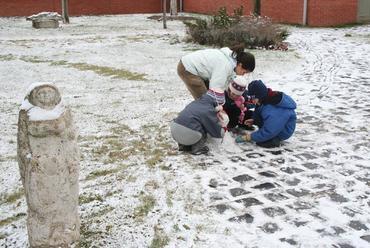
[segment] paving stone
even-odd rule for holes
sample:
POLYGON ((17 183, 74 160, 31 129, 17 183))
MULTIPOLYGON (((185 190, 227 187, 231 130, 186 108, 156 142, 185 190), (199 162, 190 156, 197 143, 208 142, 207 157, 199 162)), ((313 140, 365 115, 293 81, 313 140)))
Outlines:
POLYGON ((258 158, 263 157, 266 155, 259 153, 254 152, 252 153, 248 153, 245 155, 249 158, 258 158))
POLYGON ((344 169, 340 170, 338 172, 343 175, 345 176, 349 176, 354 174, 356 172, 354 170, 344 169))
POLYGON ((282 171, 289 174, 298 173, 305 171, 303 170, 298 168, 292 167, 284 167, 280 169, 282 171))
POLYGON ((285 182, 290 186, 294 186, 298 185, 301 181, 301 180, 297 178, 292 178, 294 179, 290 179, 286 181, 285 182))
POLYGON ((315 178, 322 179, 326 179, 328 178, 320 174, 312 174, 307 176, 310 178, 317 179, 315 178))
POLYGON ((316 158, 318 157, 314 155, 309 153, 303 153, 294 155, 296 157, 302 160, 311 160, 316 158))
POLYGON ((244 214, 240 216, 233 217, 227 220, 234 222, 241 222, 252 223, 254 219, 254 217, 247 213, 245 214, 244 214))
POLYGON ((360 238, 370 243, 370 235, 363 235, 365 236, 361 236, 360 238))
POLYGON ((231 195, 234 197, 247 194, 251 192, 249 192, 241 188, 234 188, 229 190, 231 195))
POLYGON ((294 223, 296 227, 304 226, 309 222, 307 221, 296 221, 292 222, 294 223))
POLYGON ((310 191, 305 189, 289 189, 285 191, 288 191, 286 192, 296 197, 299 197, 307 195, 311 192, 310 191))
POLYGON ((304 210, 313 208, 313 205, 311 203, 302 201, 297 201, 292 204, 294 205, 286 205, 289 207, 293 209, 298 211, 299 210, 304 210))
POLYGON ((282 238, 278 239, 282 242, 285 242, 291 245, 297 245, 298 244, 294 239, 288 238, 289 239, 285 238, 282 238))
POLYGON ((318 164, 314 163, 309 163, 311 162, 307 163, 303 163, 302 165, 307 168, 313 170, 317 168, 318 168, 318 164))
POLYGON ((219 204, 214 206, 217 210, 217 212, 221 214, 225 212, 226 210, 230 208, 228 205, 224 204, 219 204))
POLYGON ((272 163, 276 162, 278 164, 284 164, 285 163, 285 159, 283 158, 279 158, 271 160, 272 163))
POLYGON ((314 217, 323 221, 327 220, 325 218, 321 216, 319 212, 313 212, 309 214, 314 217))
POLYGON ((351 209, 348 207, 344 207, 342 211, 343 213, 351 217, 353 217, 357 214, 360 213, 356 211, 352 209, 351 209))
POLYGON ((213 196, 212 197, 211 195, 210 200, 215 201, 221 200, 224 199, 220 196, 216 195, 213 196))
POLYGON ((355 248, 355 247, 349 244, 343 243, 339 243, 341 244, 333 245, 333 247, 338 248, 355 248))
POLYGON ((274 172, 270 171, 265 171, 263 172, 257 173, 263 176, 273 178, 271 177, 275 177, 278 175, 274 172))
POLYGON ((340 203, 346 202, 350 201, 348 199, 341 195, 335 192, 331 192, 330 194, 329 192, 329 196, 332 201, 340 203))
POLYGON ((264 232, 269 233, 274 233, 279 230, 279 228, 277 224, 275 223, 267 223, 265 224, 261 227, 260 227, 264 232))
POLYGON ((218 183, 216 179, 211 179, 209 182, 208 186, 213 188, 217 188, 218 184, 218 183))
POLYGON ((266 182, 268 183, 264 183, 251 187, 255 189, 265 190, 273 188, 275 188, 275 185, 272 183, 266 182))
POLYGON ((275 202, 277 201, 284 200, 288 199, 288 197, 280 193, 268 193, 263 195, 265 196, 265 197, 271 201, 275 202))
POLYGON ((273 154, 274 155, 278 155, 282 154, 282 150, 277 150, 273 151, 267 150, 267 152, 273 154))
POLYGON ((279 216, 287 214, 286 213, 284 209, 280 207, 268 207, 261 210, 268 216, 271 217, 279 216))
POLYGON ((244 175, 238 175, 240 176, 233 177, 233 181, 234 180, 238 182, 243 183, 247 181, 254 180, 255 180, 254 178, 246 174, 242 174, 244 175))
POLYGON ((334 234, 337 235, 338 235, 342 234, 346 232, 343 228, 336 226, 335 226, 330 227, 334 230, 334 234))
POLYGON ((242 199, 236 200, 237 203, 244 203, 242 204, 246 207, 249 207, 255 205, 260 205, 263 203, 258 200, 254 198, 244 198, 242 199))
POLYGON ((242 162, 246 161, 246 159, 239 156, 234 156, 230 157, 230 160, 233 162, 237 162, 242 161, 242 162))
POLYGON ((351 222, 350 220, 349 226, 354 229, 359 231, 362 230, 369 230, 366 225, 362 223, 359 221, 352 220, 351 222))

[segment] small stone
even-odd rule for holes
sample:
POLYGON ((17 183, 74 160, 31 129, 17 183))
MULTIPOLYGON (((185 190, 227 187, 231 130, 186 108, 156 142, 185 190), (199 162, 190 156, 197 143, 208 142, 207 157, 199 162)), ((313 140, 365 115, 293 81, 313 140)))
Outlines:
POLYGON ((241 222, 252 223, 254 219, 254 217, 247 213, 246 214, 239 216, 233 217, 227 220, 234 222, 241 222))
POLYGON ((268 233, 275 233, 279 228, 277 224, 275 223, 267 223, 265 224, 260 228, 265 232, 268 233))
POLYGON ((242 199, 236 200, 237 203, 244 203, 242 204, 246 207, 249 207, 253 205, 260 205, 263 203, 258 200, 254 198, 244 198, 242 199))
POLYGON ((234 189, 230 189, 230 192, 233 197, 234 197, 247 194, 251 192, 248 192, 245 190, 241 188, 232 188, 234 189))
POLYGON ((307 195, 311 192, 305 189, 297 189, 299 190, 293 189, 288 189, 287 192, 288 193, 296 197, 299 197, 307 195))
POLYGON ((244 175, 240 175, 232 178, 234 179, 232 180, 238 181, 236 182, 243 183, 247 181, 254 180, 255 180, 254 178, 246 174, 242 174, 244 175))
POLYGON ((365 230, 365 231, 369 230, 366 225, 362 223, 359 221, 352 220, 354 221, 350 221, 349 226, 354 229, 359 231, 361 230, 365 230))
POLYGON ((270 207, 262 209, 263 212, 270 217, 280 216, 286 214, 285 210, 283 208, 279 207, 270 207))
POLYGON ((266 171, 258 173, 263 176, 273 178, 271 177, 275 177, 278 175, 274 172, 270 171, 266 171))
POLYGON ((217 188, 218 184, 219 183, 215 180, 217 179, 212 179, 210 180, 208 185, 210 186, 208 187, 217 188))
POLYGON ((267 183, 260 184, 252 187, 252 188, 257 189, 265 190, 268 189, 275 188, 275 185, 271 183, 267 182, 267 183))
POLYGON ((313 208, 313 205, 307 202, 301 201, 297 201, 292 204, 294 205, 286 205, 289 207, 293 209, 298 211, 299 210, 304 210, 313 208))

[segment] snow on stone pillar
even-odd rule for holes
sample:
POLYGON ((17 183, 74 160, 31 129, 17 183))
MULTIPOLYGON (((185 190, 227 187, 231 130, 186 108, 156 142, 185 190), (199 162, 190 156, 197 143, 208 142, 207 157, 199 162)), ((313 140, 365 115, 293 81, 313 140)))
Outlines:
POLYGON ((31 85, 22 104, 19 114, 18 127, 18 160, 22 182, 24 187, 28 208, 27 224, 30 247, 68 247, 74 242, 79 240, 80 222, 78 212, 78 201, 79 151, 76 140, 77 135, 70 110, 63 106, 60 93, 54 84, 48 83, 40 83, 31 85))

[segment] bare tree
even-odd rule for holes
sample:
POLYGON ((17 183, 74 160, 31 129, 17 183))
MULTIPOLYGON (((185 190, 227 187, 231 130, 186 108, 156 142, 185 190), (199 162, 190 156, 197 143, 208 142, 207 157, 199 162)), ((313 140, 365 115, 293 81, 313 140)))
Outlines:
POLYGON ((62 0, 62 13, 63 23, 68 23, 66 24, 70 23, 69 20, 68 2, 68 0, 62 0))
POLYGON ((170 15, 172 16, 176 16, 178 15, 177 6, 177 0, 171 0, 170 3, 170 15))
POLYGON ((167 3, 166 5, 167 0, 162 0, 163 14, 163 28, 166 29, 167 29, 166 17, 167 7, 167 3))

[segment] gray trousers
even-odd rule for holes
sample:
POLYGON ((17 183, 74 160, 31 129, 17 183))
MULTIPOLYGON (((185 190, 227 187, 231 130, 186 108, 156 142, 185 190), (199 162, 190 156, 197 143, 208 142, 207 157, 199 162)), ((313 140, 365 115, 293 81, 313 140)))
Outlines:
POLYGON ((202 133, 191 129, 189 128, 172 121, 170 125, 171 133, 174 140, 180 144, 185 145, 193 145, 200 141, 202 137, 202 133))

